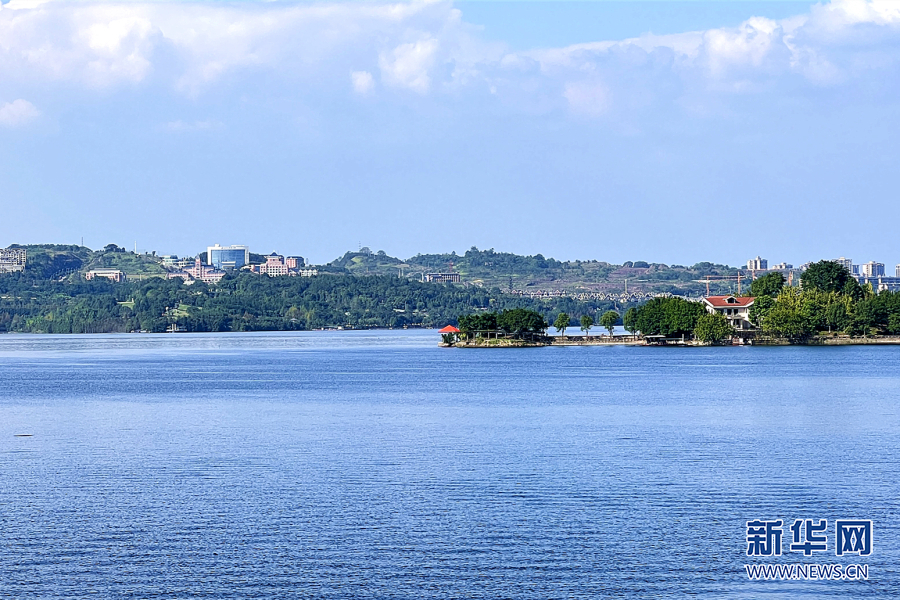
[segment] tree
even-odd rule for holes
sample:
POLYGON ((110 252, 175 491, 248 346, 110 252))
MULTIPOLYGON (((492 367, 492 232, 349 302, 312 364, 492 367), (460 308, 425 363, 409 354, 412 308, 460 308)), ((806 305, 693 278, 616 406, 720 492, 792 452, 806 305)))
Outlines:
POLYGON ((761 326, 762 320, 775 305, 776 301, 771 295, 760 295, 755 297, 754 301, 749 310, 749 319, 754 326, 759 327, 761 326))
POLYGON ((689 301, 676 297, 658 298, 650 300, 638 309, 635 321, 636 328, 644 335, 654 335, 677 336, 691 334, 696 326, 697 319, 707 312, 702 303, 689 301))
POLYGON ((855 278, 850 277, 845 284, 843 288, 840 292, 844 295, 856 300, 861 300, 873 291, 871 289, 871 284, 867 284, 865 288, 859 284, 859 283, 855 278))
POLYGON ((900 333, 900 314, 894 313, 889 316, 888 321, 888 332, 895 335, 900 333))
POLYGON ((554 327, 560 332, 562 336, 565 336, 565 330, 569 325, 571 320, 569 315, 565 312, 561 312, 554 323, 554 327))
POLYGON ((734 330, 729 324, 725 316, 717 312, 713 314, 708 313, 701 316, 697 319, 697 324, 694 330, 694 336, 700 341, 707 343, 718 343, 730 338, 734 335, 734 330))
POLYGON ((851 273, 841 264, 835 261, 828 261, 824 260, 812 264, 805 270, 801 276, 801 281, 803 289, 815 289, 826 292, 842 292, 851 278, 851 273))
POLYGON ((804 339, 813 333, 814 329, 803 315, 803 293, 795 288, 785 288, 776 300, 775 305, 762 320, 762 328, 765 333, 778 337, 784 337, 790 339, 804 339))
POLYGON ((887 326, 888 316, 877 297, 869 298, 858 302, 855 307, 855 313, 853 321, 853 333, 868 335, 872 327, 883 325, 887 326))
POLYGON ((583 315, 580 319, 581 330, 588 336, 591 328, 594 324, 593 318, 589 315, 583 315))
POLYGON ((623 318, 623 326, 629 333, 634 334, 637 329, 636 321, 637 317, 637 308, 633 307, 629 307, 625 312, 623 318))
POLYGON ((839 301, 829 304, 826 310, 825 319, 829 329, 829 332, 833 330, 843 330, 847 328, 852 320, 845 304, 839 301))
POLYGON ((458 323, 461 333, 467 334, 476 331, 493 331, 498 329, 497 318, 497 313, 488 312, 479 314, 469 315, 463 315, 458 318, 458 323))
POLYGON ((610 310, 606 312, 601 316, 600 320, 600 324, 608 330, 611 337, 613 334, 613 329, 615 325, 619 319, 619 314, 615 311, 610 310))
POLYGON ((532 310, 521 308, 503 310, 497 318, 498 327, 502 330, 512 334, 535 333, 543 334, 546 331, 547 325, 540 313, 532 310))
POLYGON ((772 272, 760 277, 752 282, 750 291, 750 295, 756 297, 765 296, 776 297, 786 283, 784 276, 779 272, 772 272))

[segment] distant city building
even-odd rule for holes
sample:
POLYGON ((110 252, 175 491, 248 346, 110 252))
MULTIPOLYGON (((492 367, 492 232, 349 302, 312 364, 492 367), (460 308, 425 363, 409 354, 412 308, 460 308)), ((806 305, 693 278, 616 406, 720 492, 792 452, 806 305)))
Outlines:
POLYGON ((245 246, 234 245, 230 246, 222 246, 216 244, 207 248, 207 265, 219 270, 226 270, 239 269, 249 263, 249 248, 245 246))
POLYGON ((423 282, 452 283, 460 283, 461 278, 459 273, 426 273, 423 277, 423 282))
POLYGON ((176 255, 161 255, 161 261, 162 265, 167 268, 182 270, 193 266, 195 262, 195 258, 190 257, 180 258, 176 255))
POLYGON ((900 264, 897 264, 895 268, 895 276, 899 278, 900 278, 900 264))
POLYGON ((194 279, 198 279, 207 283, 216 283, 224 277, 226 271, 207 265, 203 265, 199 257, 195 259, 193 267, 184 269, 183 273, 185 273, 194 279))
POLYGON ((775 265, 773 265, 772 270, 788 270, 793 269, 793 265, 785 262, 783 262, 775 265))
POLYGON ((747 269, 752 271, 767 270, 768 268, 767 263, 767 259, 764 259, 759 256, 755 257, 757 258, 752 259, 747 262, 747 269))
POLYGON ((858 277, 859 284, 864 286, 870 284, 874 292, 888 291, 895 292, 900 291, 900 276, 896 277, 879 276, 867 277, 863 275, 858 277))
POLYGON ((266 263, 259 266, 259 270, 260 274, 265 274, 271 277, 288 275, 289 269, 285 261, 284 257, 273 252, 273 253, 266 257, 266 263))
POLYGON ((711 296, 703 298, 704 303, 707 311, 712 314, 722 314, 733 328, 740 330, 751 329, 753 328, 752 324, 749 319, 749 311, 754 302, 755 298, 751 297, 738 297, 731 295, 725 296, 711 296))
POLYGON ((861 272, 859 271, 860 265, 853 265, 852 259, 848 258, 841 257, 833 260, 846 268, 851 274, 857 275, 861 272))
POLYGON ((85 280, 92 280, 98 277, 110 279, 111 281, 118 282, 126 281, 126 275, 123 271, 115 269, 96 269, 88 271, 85 275, 85 280))
POLYGON ((26 250, 23 248, 8 248, 4 249, 0 249, 0 273, 19 272, 24 271, 26 260, 26 250))
POLYGON ((871 260, 870 262, 860 265, 860 271, 859 275, 866 278, 881 277, 885 275, 885 265, 871 260))
POLYGON ((317 269, 313 268, 303 268, 305 261, 302 257, 284 257, 274 252, 266 257, 266 262, 259 265, 249 265, 243 268, 253 273, 269 275, 270 277, 283 276, 304 276, 306 277, 318 275, 317 269))

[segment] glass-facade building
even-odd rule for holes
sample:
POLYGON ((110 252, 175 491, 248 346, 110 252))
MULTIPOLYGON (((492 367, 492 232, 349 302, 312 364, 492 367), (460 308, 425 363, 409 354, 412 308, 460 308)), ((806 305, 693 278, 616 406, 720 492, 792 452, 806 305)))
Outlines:
POLYGON ((246 246, 221 246, 217 244, 207 248, 207 264, 217 269, 224 270, 239 269, 249 263, 249 248, 246 246))

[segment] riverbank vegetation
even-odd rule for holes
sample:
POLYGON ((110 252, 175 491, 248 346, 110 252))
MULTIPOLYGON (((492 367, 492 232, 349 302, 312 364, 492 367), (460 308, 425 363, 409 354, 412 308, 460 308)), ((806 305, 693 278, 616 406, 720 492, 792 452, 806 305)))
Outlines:
MULTIPOLYGON (((888 291, 874 292, 870 286, 861 286, 845 267, 833 261, 820 261, 809 266, 801 277, 801 287, 788 286, 782 274, 775 271, 753 281, 749 295, 756 297, 749 311, 749 320, 756 329, 743 335, 761 342, 780 340, 796 343, 805 343, 824 335, 870 336, 900 335, 900 293, 888 291)), ((624 319, 626 329, 639 331, 644 335, 693 338, 701 342, 716 343, 730 339, 735 333, 723 316, 708 314, 702 302, 693 302, 679 298, 655 298, 641 306, 627 310, 624 319)))
POLYGON ((777 274, 770 274, 760 280, 771 278, 765 285, 769 293, 758 295, 750 312, 750 319, 761 331, 763 335, 797 341, 803 341, 817 335, 841 333, 854 336, 900 335, 900 293, 888 291, 874 292, 870 286, 860 286, 856 279, 840 264, 828 260, 811 264, 801 277, 802 289, 779 284, 777 274))

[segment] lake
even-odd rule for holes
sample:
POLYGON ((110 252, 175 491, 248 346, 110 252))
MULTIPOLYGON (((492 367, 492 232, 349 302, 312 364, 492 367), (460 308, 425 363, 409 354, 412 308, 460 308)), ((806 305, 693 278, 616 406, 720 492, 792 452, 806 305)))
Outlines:
POLYGON ((441 349, 436 331, 410 331, 149 335, 0 336, 0 598, 569 598, 694 596, 708 598, 894 598, 900 588, 898 519, 900 487, 900 347, 731 347, 723 348, 551 347, 528 349, 441 349), (868 580, 749 581, 744 565, 867 565, 868 580), (867 556, 835 554, 835 519, 872 520, 873 551, 867 556), (748 556, 747 520, 783 521, 783 555, 748 556), (795 519, 827 520, 827 550, 806 555, 788 549, 795 519))

